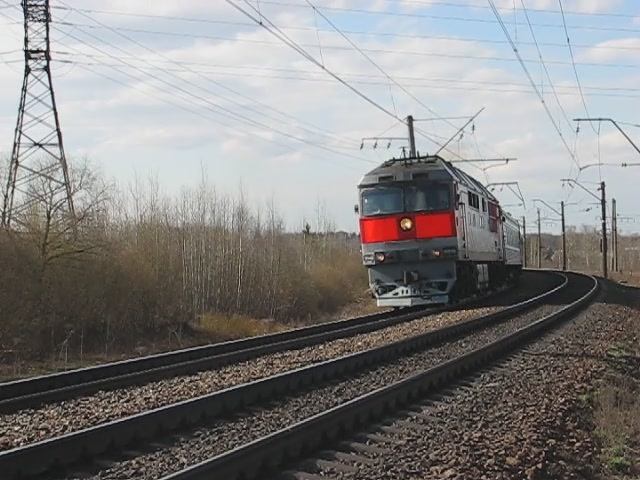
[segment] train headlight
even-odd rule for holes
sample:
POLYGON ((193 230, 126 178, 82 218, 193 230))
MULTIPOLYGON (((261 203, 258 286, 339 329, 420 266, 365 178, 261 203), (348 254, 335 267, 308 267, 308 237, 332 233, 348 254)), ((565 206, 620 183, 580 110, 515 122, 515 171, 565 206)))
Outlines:
POLYGON ((400 220, 400 226, 401 230, 406 231, 410 231, 413 227, 413 223, 412 219, 405 217, 400 220))
POLYGON ((375 259, 376 263, 382 263, 384 262, 386 258, 385 253, 381 252, 377 252, 379 253, 375 253, 375 259))

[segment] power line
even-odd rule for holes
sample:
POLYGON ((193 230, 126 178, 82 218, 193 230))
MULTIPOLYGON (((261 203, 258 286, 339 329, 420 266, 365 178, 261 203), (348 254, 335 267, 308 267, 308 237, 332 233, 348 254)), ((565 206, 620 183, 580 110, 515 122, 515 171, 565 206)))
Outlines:
POLYGON ((545 62, 540 48, 537 41, 534 30, 530 21, 528 12, 524 0, 521 0, 521 3, 527 24, 528 24, 530 32, 538 53, 541 64, 543 68, 552 91, 553 95, 558 106, 570 130, 573 130, 573 125, 569 119, 567 114, 559 99, 548 69, 545 62))
MULTIPOLYGON (((89 45, 81 39, 69 33, 69 37, 98 51, 159 82, 171 88, 174 95, 177 91, 188 97, 192 97, 191 103, 201 107, 196 101, 202 102, 208 105, 206 109, 220 116, 270 131, 282 136, 338 155, 355 159, 369 163, 366 159, 338 151, 332 148, 283 131, 271 126, 252 119, 246 116, 232 111, 206 98, 189 91, 184 88, 180 84, 168 82, 160 77, 141 70, 136 66, 109 53, 93 45, 89 45)), ((101 39, 93 37, 120 51, 127 52, 120 48, 101 39)), ((144 77, 133 77, 138 81, 144 81, 144 77)), ((177 77, 180 82, 185 83, 184 79, 177 77)), ((262 139, 276 143, 272 139, 262 139)), ((92 36, 86 32, 82 32, 86 35, 92 36)))
MULTIPOLYGON (((237 4, 232 0, 224 0, 229 4, 252 20, 267 31, 315 65, 320 68, 337 81, 346 87, 362 99, 388 116, 397 120, 405 124, 405 121, 389 110, 362 92, 347 81, 319 62, 303 48, 289 37, 258 10, 245 0, 245 3, 258 14, 258 18, 254 15, 237 4)), ((436 143, 434 140, 430 140, 436 143)))
MULTIPOLYGON (((426 7, 439 6, 482 9, 489 9, 491 8, 482 3, 475 3, 471 2, 467 3, 459 3, 439 1, 400 0, 380 0, 387 3, 398 3, 418 5, 422 5, 426 7)), ((587 16, 598 16, 624 18, 628 18, 635 19, 636 15, 618 13, 600 12, 565 11, 566 15, 587 16)), ((529 9, 530 11, 539 13, 560 14, 560 11, 548 9, 529 9)))
MULTIPOLYGON (((411 92, 390 75, 377 63, 368 55, 352 40, 345 34, 321 11, 316 8, 310 0, 305 0, 310 7, 316 12, 343 38, 359 53, 380 72, 392 83, 420 105, 438 118, 442 118, 438 113, 411 92)), ((417 133, 419 133, 436 145, 440 146, 440 151, 446 147, 442 146, 428 134, 419 129, 417 133)), ((448 120, 444 120, 450 125, 457 129, 457 126, 448 120)), ((452 153, 451 151, 447 149, 448 152, 452 153)))
MULTIPOLYGON (((237 96, 294 121, 300 124, 306 123, 301 121, 292 115, 289 114, 248 96, 230 87, 210 78, 204 76, 203 74, 192 69, 183 67, 187 72, 192 73, 209 82, 213 83, 218 87, 237 96)), ((162 58, 170 63, 177 64, 174 60, 136 40, 126 35, 90 16, 80 11, 79 14, 93 21, 102 27, 110 30, 122 38, 153 54, 162 58)), ((251 107, 247 107, 228 97, 221 97, 227 100, 242 108, 246 108, 271 120, 278 121, 274 118, 251 107)), ((326 131, 322 133, 329 138, 338 139, 336 135, 326 131)), ((187 82, 209 93, 213 93, 191 82, 187 82)), ((314 132, 304 127, 300 127, 304 130, 315 135, 318 132, 314 132)), ((351 139, 350 143, 352 147, 357 146, 357 142, 351 139)), ((321 130, 320 128, 307 123, 309 125, 316 130, 321 130)))
MULTIPOLYGON (((145 89, 120 80, 112 76, 103 73, 84 65, 80 65, 81 68, 91 73, 127 88, 132 88, 145 95, 184 111, 193 114, 202 118, 205 120, 213 122, 227 128, 227 125, 219 120, 205 114, 195 109, 187 107, 181 104, 160 96, 151 94, 150 92, 145 89)), ((276 144, 285 148, 291 151, 296 151, 288 145, 269 139, 258 136, 263 141, 276 144)), ((351 168, 351 164, 341 163, 326 157, 323 157, 323 161, 327 161, 341 167, 347 168, 351 168)), ((133 77, 122 72, 115 68, 113 69, 130 78, 134 78, 133 77)), ((353 169, 358 171, 360 169, 353 169)))
POLYGON ((506 37, 509 41, 515 54, 519 61, 530 83, 540 100, 550 121, 553 125, 568 153, 573 161, 579 168, 579 164, 574 153, 567 143, 565 138, 550 111, 542 95, 538 89, 532 77, 520 55, 519 51, 512 39, 495 5, 493 0, 488 0, 491 7, 506 37))
MULTIPOLYGON (((188 62, 172 61, 178 65, 184 65, 206 67, 213 69, 220 68, 232 71, 194 70, 200 73, 227 76, 249 76, 253 78, 265 78, 317 82, 333 82, 333 80, 320 76, 321 72, 290 68, 279 68, 257 65, 225 65, 196 62, 188 62), (267 74, 263 72, 276 72, 273 74, 267 74), (285 72, 299 75, 289 75, 285 72)), ((501 81, 471 80, 443 77, 426 77, 398 76, 394 78, 408 81, 405 86, 416 88, 427 88, 468 91, 479 91, 510 93, 533 93, 529 84, 501 81), (459 84, 468 86, 455 87, 450 84, 459 84), (493 86, 502 88, 484 88, 484 86, 493 86), (512 89, 502 87, 517 87, 512 89)), ((640 88, 582 86, 586 90, 595 91, 586 95, 628 98, 638 98, 640 95, 628 95, 596 92, 640 92, 640 88)), ((387 86, 381 75, 365 74, 354 72, 339 72, 342 77, 351 78, 353 84, 387 86)), ((159 64, 147 67, 139 66, 139 68, 164 71, 184 72, 183 68, 172 69, 168 66, 161 66, 168 62, 160 61, 153 61, 159 64)), ((564 85, 556 88, 558 95, 578 95, 577 86, 564 85)), ((84 53, 81 56, 98 60, 109 57, 84 53)), ((52 53, 68 56, 76 54, 55 49, 52 53)), ((122 58, 138 62, 138 57, 127 56, 122 58)), ((102 65, 109 66, 106 62, 96 62, 91 65, 102 65)), ((84 62, 75 62, 81 64, 89 64, 84 62)))
MULTIPOLYGON (((425 18, 437 20, 444 20, 466 22, 488 24, 501 23, 488 19, 481 19, 470 17, 464 17, 418 13, 404 12, 394 12, 390 11, 343 7, 328 6, 324 9, 349 13, 354 13, 381 16, 386 16, 416 18, 425 18)), ((605 27, 589 25, 572 25, 571 28, 577 29, 597 31, 611 31, 640 33, 640 29, 636 29, 617 27, 605 27)), ((278 0, 261 0, 261 3, 271 5, 304 8, 304 5, 278 0)), ((563 29, 561 24, 538 23, 533 25, 537 27, 563 29)), ((513 25, 515 23, 507 21, 505 24, 513 25)), ((519 25, 525 26, 524 22, 516 24, 519 25)))
MULTIPOLYGON (((558 0, 560 11, 562 16, 562 20, 566 37, 567 44, 576 81, 579 90, 582 103, 587 117, 590 117, 590 115, 584 96, 579 76, 577 70, 575 60, 567 27, 562 2, 562 0, 558 0)), ((596 133, 595 128, 591 122, 590 123, 592 130, 596 133)))
MULTIPOLYGON (((182 16, 170 16, 154 14, 149 14, 71 7, 53 6, 53 8, 72 11, 124 17, 174 21, 192 23, 196 23, 245 27, 254 27, 255 23, 238 21, 188 17, 182 16)), ((351 35, 363 35, 414 39, 422 39, 445 40, 464 42, 476 42, 492 44, 509 44, 505 40, 471 37, 460 37, 441 35, 412 34, 396 32, 341 29, 345 33, 351 35)), ((164 35, 170 35, 191 38, 229 39, 214 35, 196 34, 180 32, 171 32, 125 27, 113 27, 124 31, 164 35)), ((619 50, 626 50, 633 51, 640 50, 640 47, 620 45, 578 44, 573 43, 573 48, 619 50)), ((316 32, 314 28, 298 25, 281 25, 280 29, 316 32)), ((549 47, 565 48, 566 43, 540 42, 540 46, 549 47)), ((326 33, 337 33, 329 29, 318 28, 319 32, 326 33)), ((532 42, 518 42, 521 44, 534 46, 532 42)), ((57 22, 72 26, 76 24, 68 22, 57 22)), ((529 11, 540 11, 538 10, 529 8, 529 11)))
MULTIPOLYGON (((489 55, 480 55, 445 53, 441 51, 426 51, 389 49, 377 48, 360 48, 366 53, 443 58, 466 59, 480 61, 515 62, 516 60, 512 58, 489 55)), ((224 41, 229 41, 262 45, 276 45, 279 43, 266 40, 250 39, 219 35, 184 34, 140 29, 129 29, 121 27, 109 27, 115 30, 128 31, 138 33, 144 33, 161 35, 182 36, 193 38, 201 38, 224 41)), ((603 68, 618 68, 639 69, 640 65, 636 64, 610 63, 578 62, 576 64, 584 67, 603 68)), ((86 25, 68 22, 56 22, 62 25, 81 28, 102 28, 98 26, 86 25)), ((331 45, 324 45, 323 50, 333 50, 342 51, 349 50, 352 48, 343 46, 331 45)), ((556 60, 546 60, 546 64, 572 66, 571 62, 556 60)), ((317 44, 299 43, 297 45, 302 48, 316 48, 317 44)), ((539 59, 523 59, 528 63, 539 63, 539 59)))
MULTIPOLYGON (((321 11, 309 0, 305 0, 309 6, 323 18, 326 22, 360 54, 391 82, 400 89, 407 95, 432 114, 442 120, 442 118, 438 113, 407 89, 394 78, 390 75, 376 62, 359 47, 349 36, 344 33, 321 11)), ((458 127, 448 120, 445 120, 447 124, 456 128, 458 127)))
MULTIPOLYGON (((67 32, 61 32, 65 35, 115 60, 156 80, 185 95, 190 96, 209 105, 208 109, 214 113, 244 123, 268 130, 290 139, 343 156, 371 163, 363 158, 345 153, 315 142, 288 133, 252 119, 232 111, 209 100, 186 90, 180 85, 173 84, 155 75, 151 75, 141 70, 136 66, 101 49, 93 45, 88 44, 76 36, 67 32)), ((128 54, 125 50, 93 35, 87 32, 81 32, 96 40, 107 44, 123 53, 128 54)), ((181 83, 190 83, 180 77, 174 75, 181 83)), ((144 81, 139 77, 133 77, 127 73, 128 76, 133 78, 137 81, 144 81)), ((263 139, 275 143, 279 143, 269 139, 263 139)), ((192 104, 200 106, 191 99, 192 104)), ((123 74, 122 70, 116 70, 120 73, 123 74)), ((0 0, 6 4, 8 3, 4 0, 0 0)), ((57 27, 53 27, 58 31, 57 27)))

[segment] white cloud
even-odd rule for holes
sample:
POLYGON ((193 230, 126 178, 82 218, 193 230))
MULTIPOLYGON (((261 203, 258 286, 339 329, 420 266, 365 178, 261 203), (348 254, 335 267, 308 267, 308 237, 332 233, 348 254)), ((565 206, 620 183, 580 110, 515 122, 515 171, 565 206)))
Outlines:
POLYGON ((619 38, 600 42, 589 49, 582 52, 579 58, 580 61, 605 62, 610 62, 616 60, 626 59, 633 60, 637 59, 638 53, 640 49, 640 37, 631 37, 627 38, 619 38))
MULTIPOLYGON (((351 147, 340 151, 377 162, 399 152, 400 142, 388 150, 358 149, 360 139, 387 131, 394 136, 406 135, 405 128, 384 114, 261 29, 101 15, 100 20, 110 25, 230 37, 229 41, 126 33, 180 64, 171 64, 106 30, 96 29, 90 32, 130 52, 130 62, 146 67, 146 60, 158 67, 148 72, 165 80, 167 84, 140 72, 130 72, 143 78, 134 81, 106 66, 91 68, 121 79, 126 85, 118 85, 80 68, 56 67, 54 77, 67 148, 71 155, 86 152, 110 174, 126 182, 134 168, 139 172, 153 170, 168 189, 179 190, 180 185, 197 182, 202 162, 207 165, 213 183, 224 188, 242 183, 255 199, 269 197, 274 191, 291 224, 312 210, 316 198, 326 199, 329 210, 341 228, 356 228, 351 211, 358 177, 372 165, 280 136, 264 126, 268 126, 332 149, 351 147), (212 113, 220 107, 262 123, 254 126, 212 113), (199 117, 169 103, 198 111, 199 117), (335 134, 329 137, 308 123, 335 134), (199 97, 186 97, 183 88, 199 97), (322 81, 295 80, 301 76, 322 81)), ((357 41, 385 71, 400 79, 419 100, 446 116, 470 115, 483 106, 487 109, 475 122, 479 149, 470 131, 449 147, 468 156, 517 156, 519 162, 486 171, 491 180, 520 180, 526 196, 562 197, 559 179, 567 174, 571 160, 517 63, 480 61, 442 56, 402 55, 400 51, 444 53, 448 55, 513 57, 509 49, 475 42, 380 36, 356 36, 357 41)), ((397 115, 434 116, 390 82, 354 50, 327 48, 348 45, 336 35, 323 32, 320 37, 326 66, 349 79, 362 92, 397 115)), ((424 33, 426 29, 452 37, 479 36, 456 23, 416 21, 410 18, 336 15, 336 20, 352 29, 424 33)), ((9 149, 22 73, 20 63, 12 70, 0 63, 0 151, 9 149)), ((153 13, 220 20, 241 19, 225 2, 162 0, 153 4, 153 13)), ((551 65, 551 74, 561 94, 560 98, 569 116, 583 113, 572 70, 551 65)), ((587 90, 591 110, 631 120, 633 102, 590 96, 600 90, 587 90)), ((637 72, 624 70, 606 79, 580 68, 584 86, 637 86, 637 72)), ((310 9, 278 8, 266 5, 278 25, 315 26, 310 9)), ((64 0, 77 7, 149 13, 149 2, 64 0)), ((602 128, 601 155, 623 158, 631 154, 615 133, 602 128)), ((577 145, 582 162, 592 161, 596 137, 585 124, 577 145)), ((398 2, 330 0, 317 3, 342 7, 397 8, 398 2)), ((561 126, 569 144, 573 145, 574 130, 566 125, 546 84, 545 98, 555 121, 561 126)), ((319 58, 315 29, 289 31, 298 42, 311 45, 309 52, 319 58)), ((601 11, 617 2, 565 2, 566 10, 601 11)), ((441 122, 418 123, 420 129, 447 139, 454 129, 441 122)), ((0 42, 20 48, 20 31, 0 28, 0 42)), ((584 53, 583 61, 609 61, 592 55, 625 50, 600 48, 584 53)), ((527 7, 557 9, 557 2, 528 0, 527 7)), ((102 55, 74 41, 60 38, 66 48, 81 48, 84 53, 102 55)), ((637 46, 635 39, 603 40, 602 45, 637 46)), ((436 147, 418 135, 420 150, 433 152, 436 147)), ((624 186, 624 172, 611 172, 609 180, 624 186)), ((119 58, 125 54, 101 43, 101 48, 119 58)), ((96 62, 117 63, 117 59, 85 57, 96 62)), ((74 34, 91 44, 92 40, 77 29, 74 34)), ((407 1, 400 8, 415 9, 417 4, 407 1)), ((513 202, 506 190, 500 194, 509 203, 513 202)), ((482 178, 482 173, 469 167, 468 172, 482 178)), ((538 82, 539 67, 531 66, 538 82)))

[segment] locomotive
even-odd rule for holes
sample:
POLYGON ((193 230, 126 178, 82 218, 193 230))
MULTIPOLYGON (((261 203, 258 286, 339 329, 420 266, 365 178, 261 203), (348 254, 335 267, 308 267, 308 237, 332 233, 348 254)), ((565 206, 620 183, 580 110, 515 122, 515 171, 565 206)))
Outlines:
POLYGON ((522 242, 519 223, 501 208, 497 199, 478 181, 438 155, 426 157, 391 159, 364 175, 358 186, 359 203, 356 207, 359 217, 362 259, 368 271, 370 289, 379 307, 403 307, 421 305, 454 303, 475 293, 516 280, 522 269, 522 242))

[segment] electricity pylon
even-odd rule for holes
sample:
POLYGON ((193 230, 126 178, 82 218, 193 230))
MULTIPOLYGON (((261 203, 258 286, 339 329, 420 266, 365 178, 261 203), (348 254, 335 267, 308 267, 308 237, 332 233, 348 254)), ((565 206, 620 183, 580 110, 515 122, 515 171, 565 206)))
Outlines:
POLYGON ((21 0, 24 17, 24 46, 25 68, 17 121, 2 211, 2 226, 9 227, 12 221, 18 222, 17 216, 43 202, 63 206, 57 210, 74 219, 74 210, 68 170, 52 82, 50 64, 50 23, 51 19, 49 0, 21 0), (35 188, 38 182, 45 182, 46 186, 45 192, 35 188))

